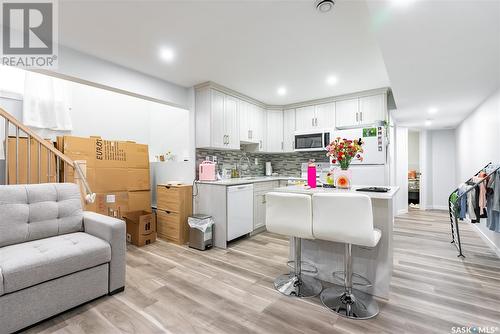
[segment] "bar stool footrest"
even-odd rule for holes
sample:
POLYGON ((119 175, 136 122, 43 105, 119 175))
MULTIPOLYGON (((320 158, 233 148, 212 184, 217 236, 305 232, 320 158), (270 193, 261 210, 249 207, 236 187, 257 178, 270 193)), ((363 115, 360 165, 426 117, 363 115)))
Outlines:
MULTIPOLYGON (((352 273, 353 279, 353 286, 366 287, 371 287, 373 286, 372 282, 363 276, 356 273, 352 273)), ((341 285, 345 284, 344 283, 344 278, 345 272, 343 271, 337 271, 333 272, 333 278, 341 285)))
MULTIPOLYGON (((310 263, 306 261, 301 261, 301 272, 315 274, 319 273, 317 267, 310 263)), ((295 269, 295 261, 291 260, 287 262, 287 266, 293 270, 295 269)))

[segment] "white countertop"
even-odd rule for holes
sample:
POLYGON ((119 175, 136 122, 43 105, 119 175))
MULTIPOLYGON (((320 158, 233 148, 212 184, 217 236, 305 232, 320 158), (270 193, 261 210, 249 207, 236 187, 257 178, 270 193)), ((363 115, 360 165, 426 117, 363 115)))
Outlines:
POLYGON ((298 177, 274 176, 255 176, 251 177, 233 178, 211 181, 195 181, 201 184, 206 184, 226 186, 238 185, 243 184, 250 184, 260 182, 264 182, 285 180, 305 180, 305 179, 298 177))
POLYGON ((399 187, 395 186, 386 186, 390 189, 387 193, 369 192, 364 192, 356 191, 356 189, 361 188, 368 187, 360 185, 361 186, 354 186, 349 189, 327 188, 320 187, 314 188, 310 188, 306 186, 290 186, 277 188, 272 191, 284 192, 299 193, 305 194, 324 193, 356 193, 365 194, 374 199, 391 199, 395 196, 399 189, 399 187))

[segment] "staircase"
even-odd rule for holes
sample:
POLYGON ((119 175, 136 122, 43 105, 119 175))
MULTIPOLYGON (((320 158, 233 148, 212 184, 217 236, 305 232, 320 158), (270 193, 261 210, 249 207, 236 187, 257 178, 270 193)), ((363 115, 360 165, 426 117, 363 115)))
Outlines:
POLYGON ((82 195, 87 203, 93 203, 95 199, 95 195, 91 190, 80 164, 74 161, 54 147, 53 145, 39 136, 2 108, 0 108, 0 118, 4 118, 4 140, 5 166, 5 184, 18 184, 21 179, 27 184, 56 182, 57 183, 66 182, 68 171, 72 171, 71 175, 74 175, 74 182, 80 184, 82 191, 82 195), (20 140, 26 140, 26 156, 20 158, 20 140), (47 155, 46 173, 42 173, 42 152, 47 155), (15 138, 11 137, 14 141, 14 145, 9 145, 9 135, 13 128, 15 132, 15 138), (21 174, 27 173, 24 179, 20 178, 21 174), (31 160, 34 152, 36 161, 31 160), (15 159, 11 159, 11 155, 15 155, 15 159), (20 166, 22 161, 26 166, 20 166), (9 166, 12 162, 15 166, 9 166))

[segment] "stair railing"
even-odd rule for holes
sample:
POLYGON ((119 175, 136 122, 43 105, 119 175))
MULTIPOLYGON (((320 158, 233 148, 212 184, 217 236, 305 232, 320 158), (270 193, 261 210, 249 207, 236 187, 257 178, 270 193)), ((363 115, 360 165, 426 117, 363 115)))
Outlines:
POLYGON ((15 154, 15 182, 19 184, 19 166, 19 146, 21 132, 25 134, 27 139, 27 176, 26 183, 42 183, 43 179, 41 172, 42 167, 41 162, 41 156, 42 148, 47 149, 47 173, 46 182, 52 182, 51 177, 52 168, 55 168, 55 183, 66 182, 67 176, 67 167, 71 168, 81 181, 85 192, 85 201, 92 204, 95 200, 95 195, 91 190, 84 173, 79 163, 74 161, 56 148, 22 123, 2 108, 0 108, 0 117, 4 119, 5 124, 4 145, 5 167, 5 184, 9 184, 9 169, 10 167, 9 154, 15 154), (32 169, 31 152, 32 148, 31 141, 33 139, 37 148, 37 182, 33 182, 31 175, 32 169), (9 152, 9 137, 11 125, 15 128, 15 152, 9 152), (52 157, 55 157, 55 166, 52 166, 52 157), (63 170, 62 177, 60 171, 63 166, 63 170))

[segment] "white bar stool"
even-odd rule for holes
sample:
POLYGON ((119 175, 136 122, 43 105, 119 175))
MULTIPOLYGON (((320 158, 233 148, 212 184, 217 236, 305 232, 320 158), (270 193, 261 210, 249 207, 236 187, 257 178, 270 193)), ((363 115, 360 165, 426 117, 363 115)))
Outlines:
POLYGON ((320 281, 310 276, 302 275, 301 246, 301 238, 314 239, 312 232, 312 199, 310 195, 286 193, 271 192, 266 194, 266 227, 268 231, 283 235, 291 236, 294 243, 295 254, 294 259, 295 264, 292 273, 282 275, 275 279, 274 284, 276 289, 287 296, 308 297, 318 296, 322 289, 322 285, 320 281))
POLYGON ((375 247, 380 240, 381 232, 373 227, 373 217, 371 200, 369 196, 362 194, 340 193, 321 193, 313 195, 313 234, 316 239, 345 243, 344 274, 344 286, 335 285, 324 290, 320 297, 323 304, 340 315, 351 319, 368 319, 377 315, 379 311, 378 305, 372 296, 361 291, 353 289, 352 245, 356 245, 368 247, 375 247))

